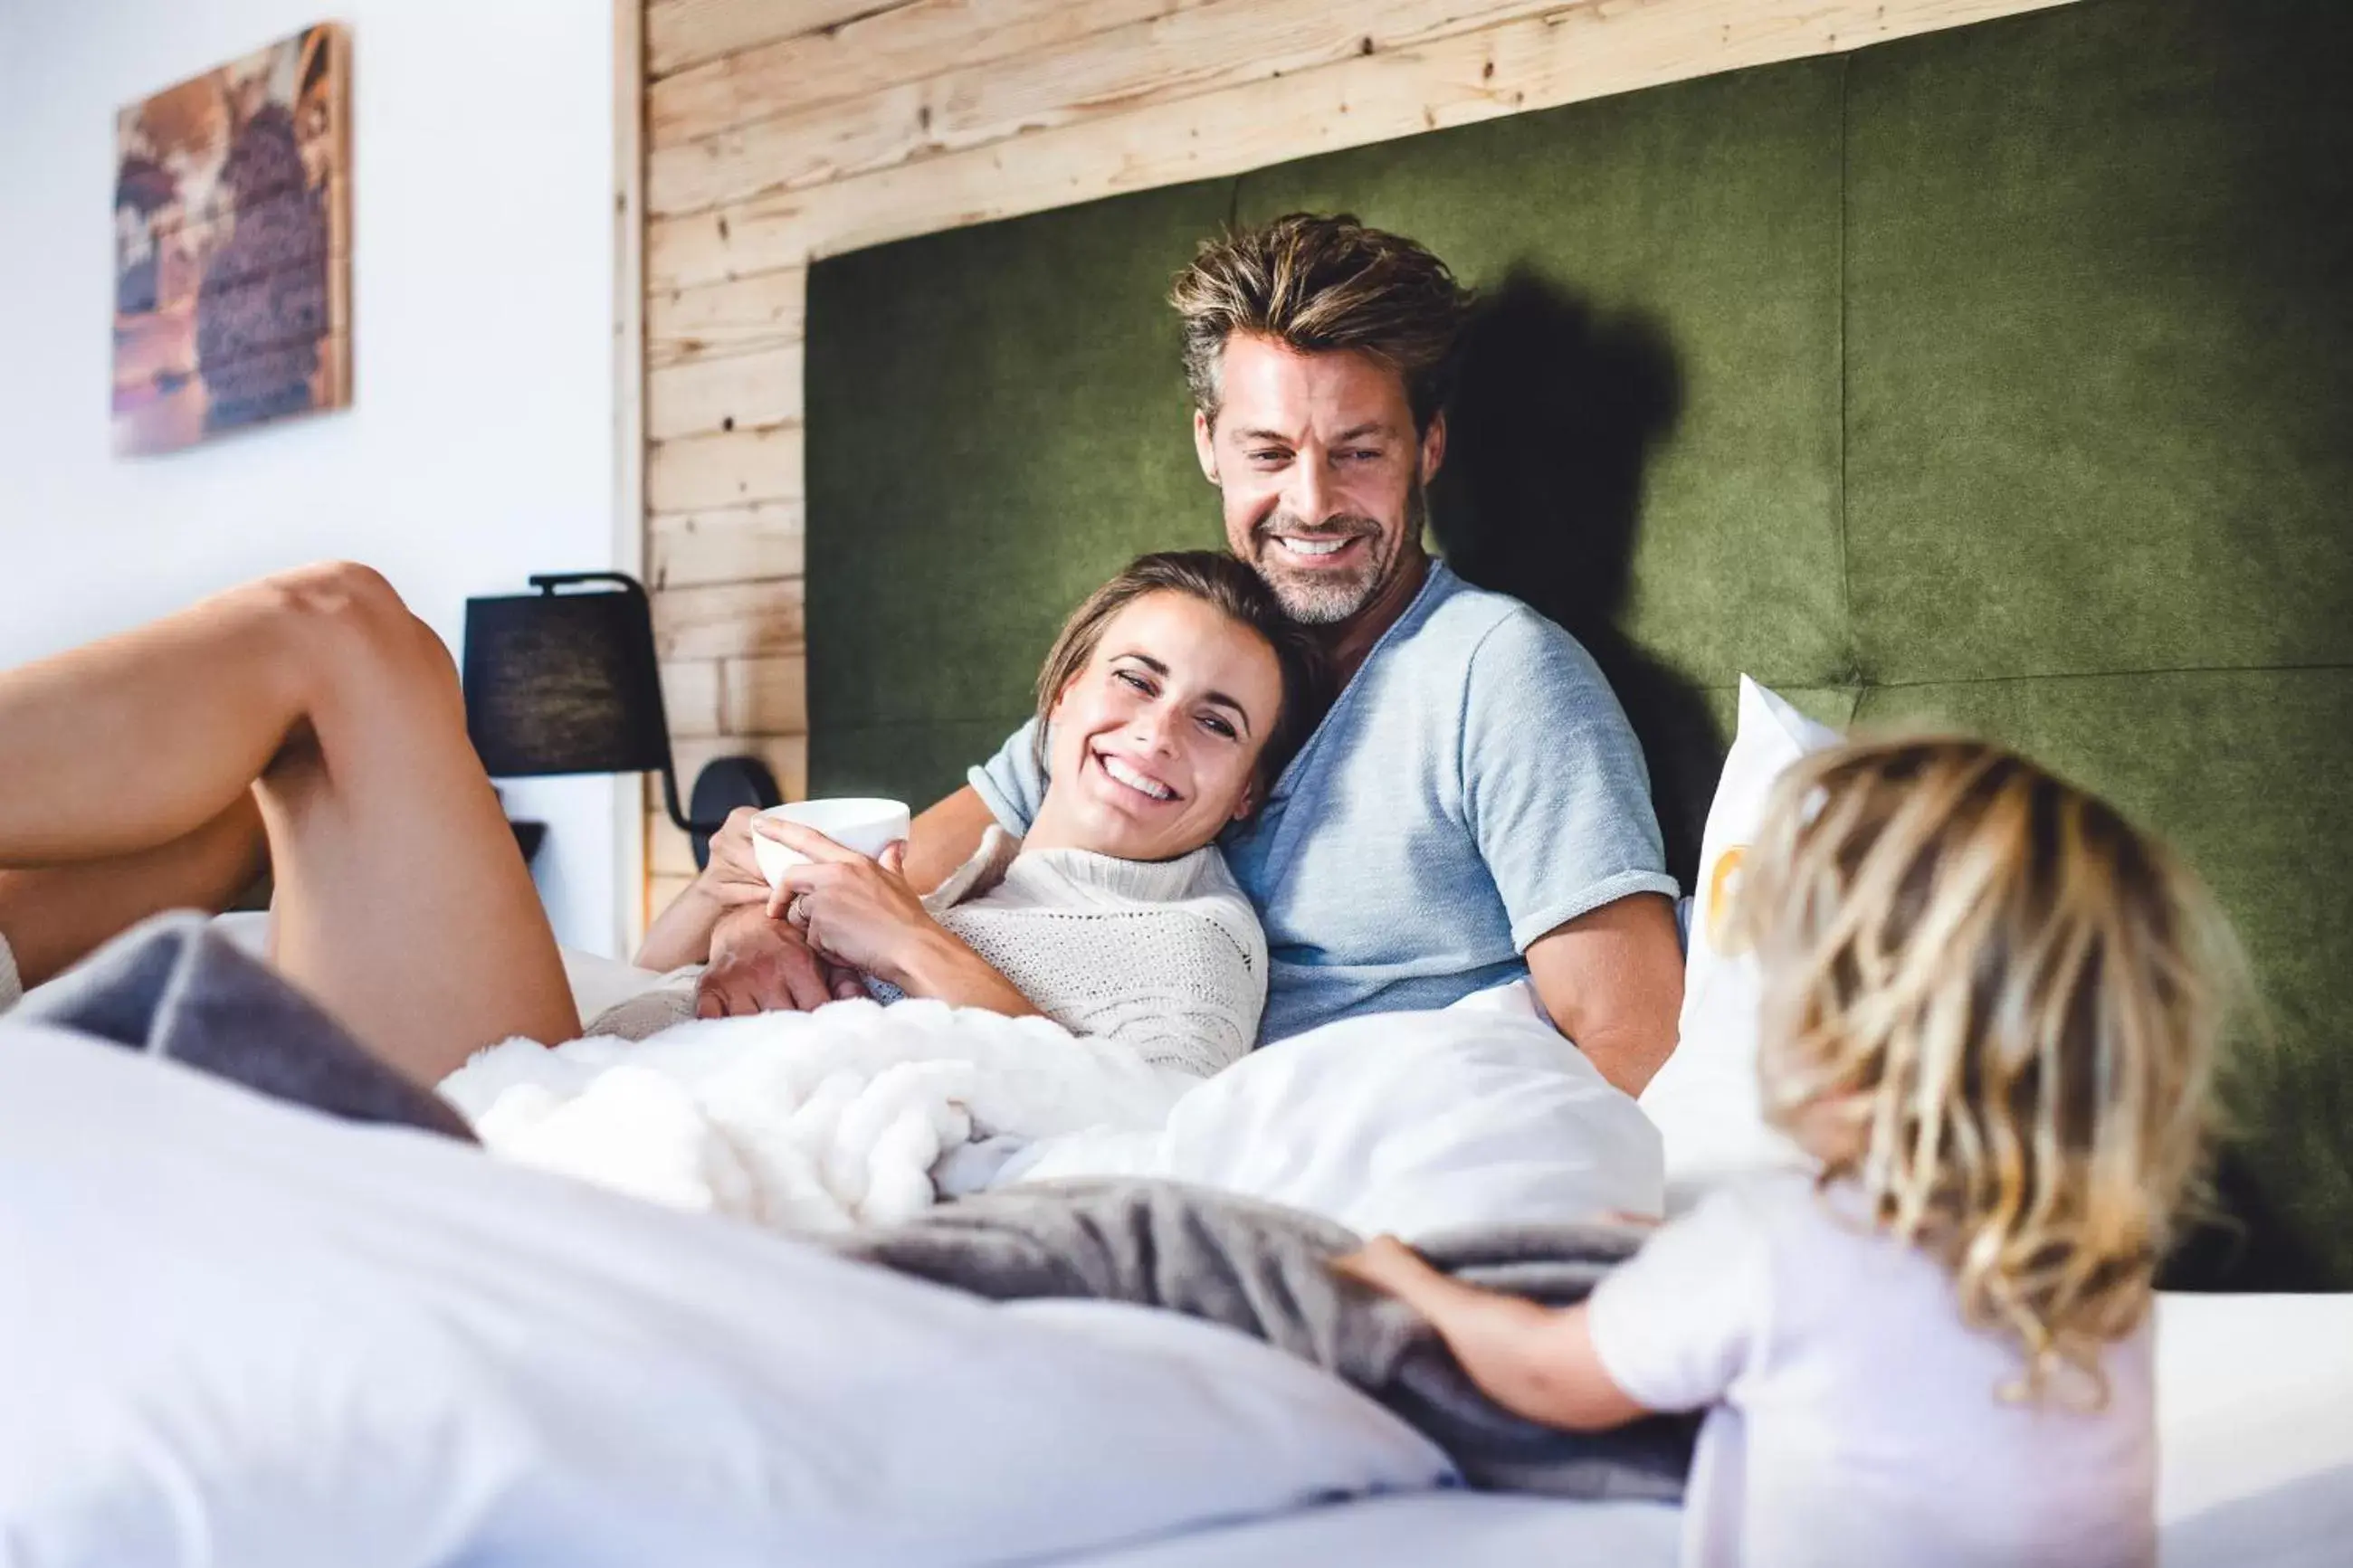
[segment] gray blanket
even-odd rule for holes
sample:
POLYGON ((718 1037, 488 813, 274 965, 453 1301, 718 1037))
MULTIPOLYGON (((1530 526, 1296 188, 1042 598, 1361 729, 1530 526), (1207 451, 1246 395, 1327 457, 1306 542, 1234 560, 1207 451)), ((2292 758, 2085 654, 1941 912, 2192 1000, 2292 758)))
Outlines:
POLYGON ((130 1049, 164 1057, 264 1093, 352 1121, 404 1124, 472 1142, 471 1132, 450 1107, 375 1057, 322 1008, 269 968, 234 945, 201 914, 183 911, 157 915, 113 940, 69 974, 24 1002, 12 1016, 90 1035, 130 1049))
MULTIPOLYGON (((1401 1303, 1331 1272, 1327 1261, 1360 1242, 1350 1230, 1310 1214, 1168 1181, 1091 1179, 1039 1184, 965 1199, 898 1226, 812 1239, 840 1255, 997 1300, 1062 1296, 1121 1301, 1185 1312, 1240 1331, 1322 1366, 1377 1399, 1446 1449, 1472 1486, 1586 1499, 1681 1500, 1691 1457, 1694 1419, 1659 1416, 1599 1436, 1553 1432, 1501 1409, 1476 1389, 1428 1325, 1401 1303)), ((1418 1247, 1436 1267, 1464 1280, 1559 1306, 1582 1300, 1601 1276, 1639 1245, 1639 1233, 1599 1224, 1481 1226, 1423 1238, 1418 1247)))

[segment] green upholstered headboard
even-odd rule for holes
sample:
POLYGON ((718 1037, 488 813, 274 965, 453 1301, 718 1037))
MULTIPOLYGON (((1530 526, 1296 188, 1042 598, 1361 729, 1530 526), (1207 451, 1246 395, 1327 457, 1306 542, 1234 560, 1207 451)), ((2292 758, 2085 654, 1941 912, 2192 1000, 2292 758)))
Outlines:
POLYGON ((820 262, 809 284, 807 603, 811 786, 935 799, 1025 715, 1036 665, 1065 611, 1133 552, 1219 541, 1214 497, 1194 467, 1166 279, 1219 225, 1303 208, 1345 209, 1426 241, 1489 299, 1470 346, 1433 529, 1465 575, 1526 596, 1585 639, 1609 668, 1649 749, 1672 857, 1686 877, 1742 670, 1835 722, 1931 720, 2002 737, 2106 795, 2173 840, 2220 892, 2254 958, 2275 1042, 2246 1058, 2232 1099, 2245 1133, 2228 1197, 2253 1227, 2267 1279, 2353 1285, 2353 14, 2336 0, 2089 0, 1834 57, 1712 78, 891 246, 820 262))

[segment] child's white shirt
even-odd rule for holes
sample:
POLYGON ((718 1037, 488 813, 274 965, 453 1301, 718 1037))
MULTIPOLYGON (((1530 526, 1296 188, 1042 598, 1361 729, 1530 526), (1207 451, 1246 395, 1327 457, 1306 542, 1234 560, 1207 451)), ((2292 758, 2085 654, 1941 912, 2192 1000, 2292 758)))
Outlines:
POLYGON ((1706 1408, 1686 1502, 1684 1568, 2145 1568, 2156 1561, 2153 1345, 2148 1322, 2105 1355, 2108 1403, 2096 1412, 2005 1401, 2000 1392, 2021 1378, 2024 1356, 2014 1342, 1965 1326, 1951 1275, 1924 1253, 1862 1228, 1861 1197, 1851 1185, 1817 1193, 1810 1177, 1790 1174, 1724 1189, 1662 1231, 1594 1291, 1590 1327, 1601 1364, 1627 1396, 1658 1411, 1706 1408))

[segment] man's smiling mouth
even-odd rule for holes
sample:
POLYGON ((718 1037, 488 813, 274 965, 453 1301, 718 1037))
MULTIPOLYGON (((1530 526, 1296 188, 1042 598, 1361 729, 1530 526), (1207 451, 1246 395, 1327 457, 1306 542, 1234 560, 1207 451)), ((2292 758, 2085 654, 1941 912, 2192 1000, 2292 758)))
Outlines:
POLYGON ((1302 562, 1322 562, 1339 555, 1359 541, 1361 535, 1324 536, 1301 536, 1278 534, 1271 536, 1271 542, 1286 557, 1302 562))

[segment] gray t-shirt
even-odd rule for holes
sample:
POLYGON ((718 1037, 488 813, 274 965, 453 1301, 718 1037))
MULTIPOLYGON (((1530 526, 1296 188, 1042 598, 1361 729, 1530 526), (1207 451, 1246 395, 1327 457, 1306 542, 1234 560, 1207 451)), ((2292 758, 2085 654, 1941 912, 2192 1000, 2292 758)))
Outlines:
MULTIPOLYGON (((1446 1006, 1470 994, 1525 974, 1525 949, 1565 921, 1642 891, 1672 896, 1640 747, 1618 701, 1589 655, 1572 637, 1515 599, 1472 587, 1436 563, 1419 594, 1377 644, 1255 817, 1229 828, 1220 841, 1230 869, 1259 911, 1270 944, 1270 986, 1261 1044, 1357 1014, 1446 1006)), ((1026 724, 969 781, 1008 832, 1026 833, 1046 787, 1026 724)))

